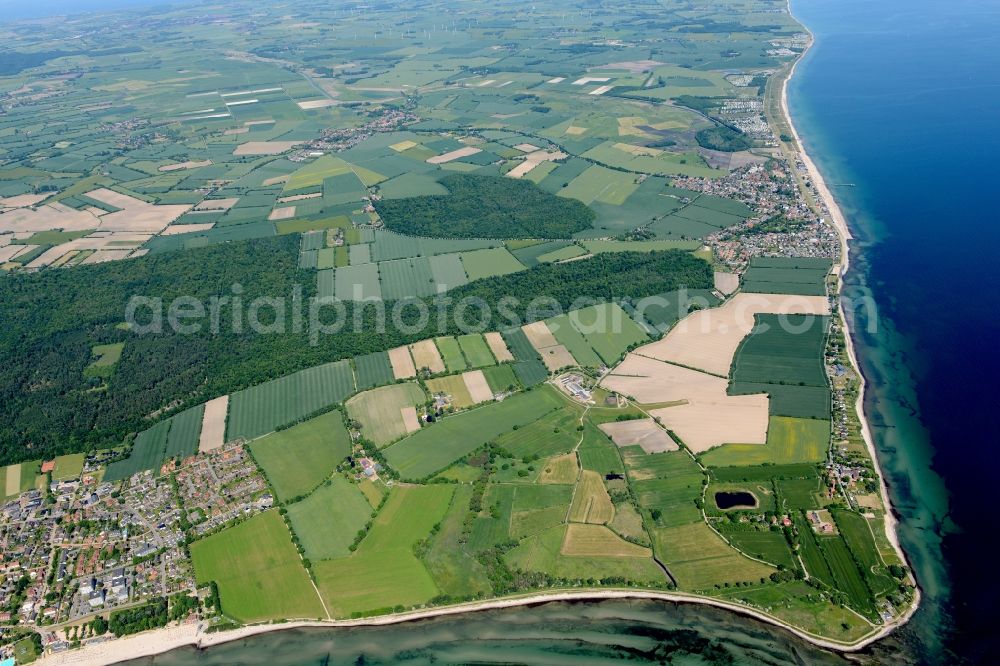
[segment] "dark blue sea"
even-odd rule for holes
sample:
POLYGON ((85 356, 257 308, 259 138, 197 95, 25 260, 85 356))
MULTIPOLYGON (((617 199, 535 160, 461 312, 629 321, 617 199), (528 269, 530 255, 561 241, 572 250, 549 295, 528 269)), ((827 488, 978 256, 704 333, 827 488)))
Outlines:
MULTIPOLYGON (((1000 361, 1000 299, 996 272, 1000 227, 995 177, 1000 135, 995 129, 1000 111, 1000 3, 983 0, 792 0, 793 14, 816 33, 816 45, 800 65, 789 87, 791 113, 808 148, 844 208, 857 239, 847 296, 871 295, 879 307, 877 332, 861 336, 860 360, 872 387, 866 408, 873 421, 893 499, 901 516, 901 538, 924 592, 924 607, 900 637, 918 650, 915 654, 942 664, 961 657, 980 663, 998 663, 1000 648, 996 622, 1000 580, 992 571, 994 536, 990 523, 1000 459, 998 428, 1000 361)), ((861 311, 855 323, 860 330, 872 323, 861 311)))

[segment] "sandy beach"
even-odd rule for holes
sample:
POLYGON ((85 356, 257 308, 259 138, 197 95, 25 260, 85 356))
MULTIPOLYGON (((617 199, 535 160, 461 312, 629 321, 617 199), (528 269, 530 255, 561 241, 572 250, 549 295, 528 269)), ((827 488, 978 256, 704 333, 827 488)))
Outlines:
POLYGON ((804 640, 827 649, 846 652, 859 650, 889 633, 897 624, 881 627, 854 643, 843 643, 820 637, 790 626, 766 612, 721 600, 674 592, 663 592, 634 589, 578 589, 524 595, 354 620, 328 621, 298 621, 248 626, 228 631, 206 633, 203 623, 194 623, 141 633, 121 639, 85 645, 79 649, 47 655, 35 662, 42 666, 68 665, 79 666, 105 666, 127 660, 150 656, 187 646, 203 649, 261 634, 299 628, 339 628, 362 626, 383 626, 438 617, 562 601, 594 601, 614 599, 654 600, 681 603, 699 603, 727 610, 784 628, 804 640))
MULTIPOLYGON (((788 107, 787 91, 788 85, 798 65, 815 43, 815 35, 799 20, 809 35, 809 46, 796 61, 782 83, 781 98, 781 107, 798 149, 798 154, 805 166, 813 185, 813 190, 817 193, 827 209, 834 227, 837 231, 841 242, 841 259, 838 269, 841 285, 849 269, 850 261, 850 241, 852 236, 845 216, 819 170, 805 148, 788 107)), ((861 426, 864 441, 879 478, 880 492, 883 504, 886 508, 885 523, 887 536, 903 562, 909 565, 908 559, 899 542, 896 526, 897 522, 867 417, 864 411, 864 402, 867 389, 867 380, 861 371, 856 352, 853 332, 845 315, 842 299, 838 303, 838 313, 846 331, 845 340, 849 358, 860 379, 860 386, 855 407, 861 426)), ((893 628, 906 623, 919 606, 921 595, 920 587, 916 585, 913 603, 908 610, 891 624, 893 628)), ((788 11, 793 16, 789 2, 788 11)))

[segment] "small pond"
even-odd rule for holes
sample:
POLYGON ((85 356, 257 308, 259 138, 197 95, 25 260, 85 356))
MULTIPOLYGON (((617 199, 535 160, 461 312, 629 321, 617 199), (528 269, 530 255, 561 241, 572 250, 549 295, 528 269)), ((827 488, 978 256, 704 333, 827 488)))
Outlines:
POLYGON ((756 498, 752 493, 745 491, 724 491, 715 493, 715 501, 718 508, 723 510, 735 508, 755 508, 759 505, 756 498))

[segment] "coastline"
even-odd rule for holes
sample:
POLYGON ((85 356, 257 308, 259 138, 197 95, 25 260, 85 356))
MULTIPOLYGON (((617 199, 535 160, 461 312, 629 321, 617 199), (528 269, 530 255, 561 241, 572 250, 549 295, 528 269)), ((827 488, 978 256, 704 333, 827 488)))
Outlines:
POLYGON ((556 602, 619 600, 627 599, 702 604, 726 610, 779 627, 818 647, 839 652, 855 652, 882 638, 896 627, 895 623, 888 624, 852 643, 844 643, 808 633, 760 610, 714 598, 675 592, 661 592, 637 589, 583 589, 529 594, 350 620, 294 621, 255 625, 214 633, 204 633, 202 623, 193 623, 153 630, 118 639, 107 640, 58 653, 48 654, 34 662, 42 666, 106 666, 130 660, 158 655, 176 649, 189 646, 200 650, 262 634, 304 628, 344 628, 364 626, 384 626, 448 616, 556 602))
MULTIPOLYGON (((850 241, 853 237, 842 210, 825 181, 822 174, 809 154, 794 123, 788 104, 788 84, 800 63, 815 43, 815 36, 807 26, 796 18, 791 8, 791 0, 787 0, 787 11, 809 35, 808 46, 796 60, 783 80, 780 97, 782 112, 794 139, 797 154, 805 166, 813 185, 813 189, 825 206, 841 241, 841 258, 837 266, 839 282, 841 289, 850 266, 850 241)), ((896 528, 898 521, 888 493, 888 489, 864 406, 868 382, 862 371, 857 357, 853 331, 845 315, 842 299, 838 299, 837 310, 846 334, 845 339, 848 356, 860 382, 855 408, 861 425, 862 437, 879 478, 880 495, 885 509, 884 518, 887 537, 902 561, 912 570, 905 552, 901 546, 896 528)), ((921 588, 911 573, 911 580, 914 584, 914 595, 912 603, 906 612, 885 626, 891 630, 906 623, 916 611, 921 602, 921 588)))
MULTIPOLYGON (((856 652, 881 639, 909 621, 921 603, 921 588, 915 583, 913 600, 906 612, 852 643, 845 643, 809 633, 763 611, 720 599, 677 592, 662 592, 638 589, 583 589, 535 593, 351 620, 294 621, 255 625, 214 633, 205 633, 203 623, 192 623, 149 631, 123 638, 88 644, 78 649, 42 656, 36 664, 83 664, 97 666, 152 656, 187 646, 203 649, 271 632, 303 628, 342 628, 364 626, 384 626, 441 617, 554 602, 591 601, 614 599, 629 599, 702 604, 726 610, 779 627, 816 646, 840 652, 856 652)), ((840 237, 841 256, 837 269, 841 286, 850 266, 850 242, 853 238, 846 218, 818 168, 806 150, 790 113, 787 97, 788 84, 798 65, 815 43, 813 32, 799 21, 809 38, 807 47, 792 64, 781 82, 780 103, 781 111, 794 139, 794 153, 804 164, 816 195, 829 212, 830 221, 840 237)), ((837 310, 844 327, 848 356, 860 380, 858 396, 855 406, 866 446, 879 478, 880 494, 883 503, 886 535, 903 562, 909 565, 896 531, 897 521, 864 407, 867 383, 857 358, 853 332, 845 315, 843 303, 838 301, 837 310)), ((789 1, 788 12, 794 18, 789 1)))

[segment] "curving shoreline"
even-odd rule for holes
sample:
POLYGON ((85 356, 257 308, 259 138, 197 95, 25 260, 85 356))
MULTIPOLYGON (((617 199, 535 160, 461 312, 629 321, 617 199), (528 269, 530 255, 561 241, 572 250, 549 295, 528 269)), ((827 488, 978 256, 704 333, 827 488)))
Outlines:
POLYGON ((203 649, 267 633, 302 628, 344 628, 364 626, 385 626, 433 618, 556 602, 619 600, 629 599, 702 604, 726 610, 779 627, 818 647, 841 652, 857 652, 895 629, 895 623, 884 626, 853 643, 845 643, 814 635, 790 625, 763 611, 718 599, 674 592, 661 592, 636 589, 591 589, 530 594, 352 620, 298 621, 247 626, 228 631, 209 633, 202 632, 203 623, 194 623, 145 632, 120 639, 101 642, 65 652, 47 655, 34 663, 46 666, 104 666, 134 659, 152 656, 187 646, 203 649))
MULTIPOLYGON (((852 643, 845 643, 809 633, 763 611, 723 600, 678 592, 664 592, 636 589, 577 589, 528 594, 352 620, 296 621, 248 626, 216 633, 204 633, 202 623, 193 623, 146 632, 124 638, 86 645, 79 649, 47 655, 35 662, 41 664, 84 664, 97 666, 156 655, 186 646, 202 649, 267 633, 300 628, 339 628, 363 626, 383 626, 453 615, 563 601, 595 601, 613 599, 640 599, 682 603, 697 603, 723 609, 779 627, 816 646, 841 652, 857 651, 882 638, 909 621, 921 601, 921 590, 917 584, 911 605, 903 614, 852 643)), ((841 285, 850 267, 850 241, 853 237, 844 215, 816 165, 809 155, 792 120, 787 101, 788 83, 802 59, 815 43, 815 36, 805 25, 799 22, 810 38, 806 50, 795 60, 781 84, 781 109, 797 147, 797 154, 805 166, 816 194, 824 203, 841 242, 841 260, 837 267, 841 285)), ((904 563, 909 563, 896 533, 897 522, 864 408, 867 380, 861 372, 856 353, 853 334, 840 301, 837 310, 846 331, 845 340, 849 358, 860 379, 860 384, 855 409, 861 423, 862 435, 880 482, 880 492, 885 509, 885 526, 887 537, 904 563)), ((788 11, 794 19, 789 2, 788 11)))

